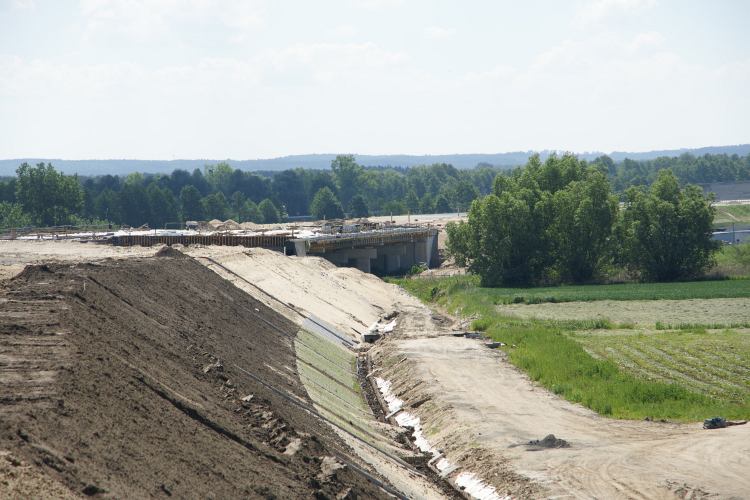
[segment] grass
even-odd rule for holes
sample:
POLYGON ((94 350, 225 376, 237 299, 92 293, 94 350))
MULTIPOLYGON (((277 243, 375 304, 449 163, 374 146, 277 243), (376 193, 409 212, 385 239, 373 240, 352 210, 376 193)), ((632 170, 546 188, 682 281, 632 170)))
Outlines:
POLYGON ((740 279, 667 283, 631 283, 600 285, 570 285, 551 287, 517 288, 479 288, 477 276, 466 275, 443 278, 395 279, 389 280, 403 286, 424 301, 434 300, 438 294, 454 294, 460 290, 463 295, 480 296, 483 301, 489 300, 493 304, 534 304, 550 302, 562 302, 608 300, 654 300, 663 299, 680 300, 689 299, 750 297, 750 279, 740 279))
POLYGON ((750 326, 748 306, 750 302, 747 298, 725 298, 719 299, 663 300, 602 301, 496 305, 498 313, 515 317, 556 321, 561 328, 574 329, 618 329, 651 328, 664 330, 675 329, 692 329, 697 327, 712 328, 739 328, 750 326))
POLYGON ((713 271, 716 274, 728 276, 750 276, 750 243, 742 243, 744 244, 727 245, 723 245, 719 252, 717 252, 716 257, 717 264, 713 271))
POLYGON ((731 226, 731 222, 745 224, 750 223, 750 205, 729 205, 725 206, 716 206, 716 214, 714 218, 714 226, 731 226))
MULTIPOLYGON (((747 340, 740 332, 711 337, 699 331, 660 332, 649 337, 632 335, 633 339, 608 335, 584 337, 581 332, 591 329, 592 323, 585 319, 571 322, 510 318, 499 313, 495 305, 518 295, 519 289, 481 289, 473 277, 451 277, 447 278, 395 280, 422 300, 441 306, 453 314, 474 318, 474 323, 494 339, 504 342, 510 362, 527 373, 530 378, 562 397, 584 405, 603 415, 621 418, 640 419, 647 417, 686 421, 697 421, 717 414, 730 418, 747 418, 750 414, 750 400, 745 389, 734 389, 728 382, 712 392, 711 384, 722 376, 748 378, 742 369, 750 360, 750 352, 745 348, 747 340), (733 360, 702 377, 699 373, 701 366, 710 367, 716 357, 727 356, 727 352, 733 360), (661 339, 672 340, 661 355, 661 339), (690 347, 673 339, 691 339, 690 347), (677 355, 679 347, 693 355, 677 355)), ((656 285, 610 285, 522 290, 525 296, 553 296, 559 301, 614 299, 623 300, 655 298, 747 297, 750 293, 747 280, 656 285)), ((605 323, 596 328, 612 329, 615 325, 605 323)))
POLYGON ((719 329, 744 328, 750 328, 750 322, 730 323, 731 324, 721 323, 678 323, 674 324, 657 321, 655 324, 655 330, 699 330, 704 332, 708 329, 716 330, 719 329))
POLYGON ((586 349, 600 359, 611 359, 626 371, 647 380, 684 384, 696 391, 712 398, 741 404, 750 398, 750 367, 746 364, 750 356, 750 334, 729 330, 713 332, 698 329, 693 331, 672 331, 645 335, 638 332, 619 332, 605 336, 594 332, 577 332, 570 335, 583 345, 586 349))

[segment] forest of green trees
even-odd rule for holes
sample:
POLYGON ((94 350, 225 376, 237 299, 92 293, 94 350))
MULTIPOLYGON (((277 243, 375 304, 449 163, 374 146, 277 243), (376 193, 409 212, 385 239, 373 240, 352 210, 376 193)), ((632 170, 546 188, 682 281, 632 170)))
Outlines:
POLYGON ((553 156, 543 162, 533 156, 526 165, 509 175, 498 175, 494 182, 492 193, 475 201, 470 209, 467 222, 448 224, 447 249, 460 265, 479 275, 483 286, 582 283, 605 280, 611 271, 627 270, 642 280, 667 281, 697 277, 710 268, 719 243, 711 239, 714 209, 700 187, 690 184, 681 188, 678 179, 670 169, 661 169, 651 186, 630 186, 623 194, 622 209, 607 177, 606 167, 599 162, 588 164, 571 155, 553 156))
MULTIPOLYGON (((162 227, 190 220, 231 219, 241 222, 274 223, 293 216, 312 215, 317 218, 337 218, 346 213, 356 217, 376 214, 437 213, 468 210, 473 200, 491 193, 496 174, 511 178, 517 171, 484 165, 462 170, 443 164, 407 168, 363 167, 357 164, 352 156, 339 156, 332 163, 330 170, 291 169, 279 172, 251 172, 234 169, 224 162, 192 171, 176 170, 169 175, 132 173, 126 176, 103 175, 92 177, 67 176, 57 172, 52 164, 20 165, 14 178, 0 179, 0 227, 43 226, 110 222, 119 225, 162 227)), ((617 164, 605 156, 591 162, 610 182, 616 195, 624 200, 626 189, 633 185, 652 185, 661 169, 671 168, 680 183, 750 180, 750 156, 708 155, 697 157, 686 154, 678 157, 643 161, 625 160, 617 164)))

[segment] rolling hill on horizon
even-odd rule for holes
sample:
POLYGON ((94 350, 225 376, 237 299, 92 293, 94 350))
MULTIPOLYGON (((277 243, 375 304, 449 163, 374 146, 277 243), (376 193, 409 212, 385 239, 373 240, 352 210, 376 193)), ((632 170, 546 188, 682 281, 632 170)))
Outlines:
MULTIPOLYGON (((58 170, 68 174, 78 174, 84 176, 107 175, 125 175, 133 172, 152 173, 170 173, 177 169, 189 170, 224 161, 236 168, 248 171, 280 171, 294 168, 317 169, 328 169, 336 154, 306 154, 267 159, 236 160, 230 159, 192 159, 158 160, 110 159, 65 160, 61 159, 37 158, 0 159, 0 176, 13 176, 17 167, 22 163, 36 164, 41 162, 53 164, 58 170)), ((364 166, 373 167, 409 167, 439 163, 447 163, 461 169, 473 168, 480 164, 511 168, 525 163, 531 155, 538 151, 494 153, 492 154, 407 155, 355 155, 357 162, 364 166)), ((740 145, 716 146, 640 152, 613 152, 608 154, 614 161, 619 162, 627 158, 634 160, 647 160, 665 156, 672 157, 687 153, 698 156, 709 154, 750 155, 750 143, 740 145)), ((578 157, 589 161, 607 153, 601 152, 576 153, 578 157)), ((544 150, 538 152, 543 159, 557 151, 544 150)))

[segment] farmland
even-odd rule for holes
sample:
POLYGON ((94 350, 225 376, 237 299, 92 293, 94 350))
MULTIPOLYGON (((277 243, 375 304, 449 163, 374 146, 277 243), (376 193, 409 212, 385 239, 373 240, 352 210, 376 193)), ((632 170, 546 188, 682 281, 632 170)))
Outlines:
MULTIPOLYGON (((472 319, 471 326, 504 343, 509 360, 535 381, 558 395, 608 416, 638 419, 648 417, 693 422, 713 413, 736 418, 750 417, 746 367, 750 361, 749 334, 745 329, 707 330, 704 325, 715 328, 720 303, 725 307, 733 300, 742 299, 728 308, 746 307, 750 288, 747 280, 705 281, 688 283, 601 285, 524 289, 481 289, 471 277, 400 280, 400 284, 423 300, 432 302, 459 316, 472 319), (665 300, 683 302, 704 299, 718 309, 673 320, 690 322, 672 325, 662 321, 665 300), (612 317, 606 312, 633 300, 643 319, 639 324, 625 315, 612 317), (540 318, 517 312, 541 306, 553 306, 561 313, 540 318), (514 302, 514 315, 509 314, 506 304, 514 302), (575 312, 563 314, 566 308, 573 308, 575 312)), ((746 313, 741 313, 729 323, 742 324, 750 321, 746 313)))
POLYGON ((498 305, 496 309, 503 314, 520 317, 568 321, 587 319, 608 321, 612 325, 623 325, 662 329, 677 328, 682 329, 696 326, 716 328, 731 327, 750 327, 750 301, 744 298, 725 298, 720 299, 650 300, 603 300, 583 302, 572 302, 498 305))
POLYGON ((482 300, 497 304, 559 302, 584 302, 604 300, 622 301, 637 300, 668 300, 735 298, 750 298, 750 279, 681 282, 677 283, 628 283, 604 285, 586 285, 522 288, 479 288, 477 277, 468 275, 446 278, 438 282, 430 280, 413 280, 409 282, 398 282, 423 300, 430 300, 435 294, 462 290, 464 296, 481 296, 482 300))
POLYGON ((750 224, 750 205, 725 205, 725 206, 716 206, 716 213, 714 219, 714 224, 725 226, 728 224, 736 223, 741 224, 750 224))
POLYGON ((626 372, 647 380, 675 383, 687 386, 693 390, 712 398, 740 403, 747 402, 750 397, 750 369, 747 362, 750 358, 750 332, 729 329, 714 331, 686 331, 646 332, 630 330, 607 332, 598 331, 575 332, 570 336, 582 344, 589 353, 600 359, 611 359, 626 372))

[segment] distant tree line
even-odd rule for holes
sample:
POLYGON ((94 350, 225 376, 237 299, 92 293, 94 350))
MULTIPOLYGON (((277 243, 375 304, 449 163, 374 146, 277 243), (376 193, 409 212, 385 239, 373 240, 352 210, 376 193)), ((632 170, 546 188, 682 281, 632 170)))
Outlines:
POLYGON ((750 155, 743 156, 722 154, 697 156, 686 153, 677 157, 660 157, 652 160, 638 161, 626 159, 616 164, 607 156, 600 157, 591 162, 605 169, 612 182, 616 192, 624 192, 629 186, 644 185, 650 185, 657 179, 659 171, 666 169, 670 169, 681 184, 693 183, 697 184, 725 182, 750 181, 750 155))
POLYGON ((664 281, 695 277, 705 272, 713 263, 713 254, 719 245, 711 238, 714 209, 699 187, 691 184, 681 189, 677 177, 669 170, 661 170, 652 186, 630 186, 624 194, 624 208, 620 209, 605 167, 599 161, 588 164, 571 155, 551 156, 544 162, 534 155, 525 166, 507 175, 500 174, 494 180, 492 193, 475 201, 470 208, 467 223, 448 224, 448 251, 457 261, 479 275, 483 286, 528 285, 547 283, 584 283, 605 278, 610 270, 625 268, 642 279, 664 281))
MULTIPOLYGON (((153 228, 188 220, 233 219, 239 222, 275 223, 291 216, 311 215, 317 218, 338 218, 346 214, 356 217, 378 214, 413 214, 467 211, 472 201, 491 192, 496 175, 500 173, 510 179, 517 178, 521 169, 509 170, 482 164, 473 169, 459 170, 445 163, 407 168, 363 167, 357 164, 352 156, 339 156, 332 163, 330 170, 291 169, 279 172, 251 172, 235 169, 224 162, 191 171, 175 170, 170 175, 133 173, 126 176, 108 175, 85 177, 62 175, 50 164, 20 165, 15 178, 0 180, 0 227, 35 225, 55 225, 88 222, 107 222, 137 226, 147 223, 153 228)), ((750 180, 750 156, 708 155, 697 157, 686 154, 679 157, 642 161, 625 160, 616 164, 605 155, 589 163, 608 179, 621 200, 625 200, 627 188, 634 185, 647 186, 653 183, 662 169, 670 168, 680 183, 750 180)))
POLYGON ((330 170, 293 169, 275 173, 246 172, 221 163, 192 171, 176 170, 169 175, 130 174, 124 177, 108 175, 83 178, 60 174, 50 164, 20 165, 17 176, 0 182, 0 227, 26 225, 56 225, 94 221, 137 226, 147 223, 153 228, 188 220, 233 219, 239 222, 275 223, 292 216, 312 215, 318 218, 340 218, 346 213, 357 218, 375 214, 391 214, 448 212, 467 209, 472 201, 481 194, 489 193, 494 178, 499 169, 485 166, 470 170, 459 170, 449 165, 441 164, 406 169, 388 168, 365 168, 357 164, 352 156, 339 156, 332 163, 330 170))

